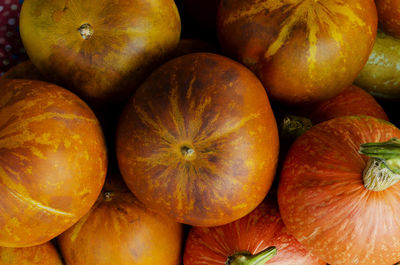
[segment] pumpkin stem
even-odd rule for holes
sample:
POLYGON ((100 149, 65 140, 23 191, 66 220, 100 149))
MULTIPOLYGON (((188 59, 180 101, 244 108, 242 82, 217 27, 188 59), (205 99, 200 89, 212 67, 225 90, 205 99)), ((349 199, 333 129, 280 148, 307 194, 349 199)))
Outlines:
POLYGON ((276 247, 268 247, 268 248, 254 255, 249 252, 245 251, 246 252, 238 252, 227 258, 226 265, 263 265, 277 254, 277 250, 276 247))
POLYGON ((191 147, 186 145, 182 145, 184 146, 181 146, 180 151, 184 159, 188 161, 194 160, 196 158, 196 154, 195 150, 191 147))
POLYGON ((103 199, 106 201, 111 201, 113 196, 115 195, 111 192, 104 192, 103 195, 103 199))
POLYGON ((92 26, 90 24, 86 23, 84 24, 82 24, 78 29, 79 33, 80 33, 82 38, 86 40, 91 38, 93 34, 94 31, 92 26))
POLYGON ((398 182, 400 179, 400 139, 396 138, 393 138, 388 141, 380 143, 366 143, 361 145, 359 152, 370 157, 370 158, 365 169, 364 168, 363 177, 364 185, 367 189, 375 191, 381 191, 386 189, 398 182))
POLYGON ((283 118, 280 128, 281 137, 287 139, 295 140, 297 138, 301 135, 306 131, 312 127, 312 123, 311 120, 305 117, 292 115, 288 115, 283 118))

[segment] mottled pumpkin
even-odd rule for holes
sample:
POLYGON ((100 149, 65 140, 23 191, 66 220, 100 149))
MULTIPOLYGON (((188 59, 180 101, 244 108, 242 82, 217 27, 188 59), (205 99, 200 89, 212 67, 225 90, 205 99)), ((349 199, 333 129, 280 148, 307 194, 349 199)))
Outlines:
POLYGON ((12 67, 6 72, 4 74, 1 78, 14 79, 26 79, 37 80, 46 81, 50 82, 51 81, 45 79, 47 78, 40 73, 40 72, 33 64, 30 60, 26 60, 26 61, 20 63, 12 67))
POLYGON ((106 148, 103 134, 97 119, 89 107, 78 97, 69 91, 60 87, 46 82, 30 80, 5 79, 0 81, 0 246, 13 247, 21 247, 37 245, 48 241, 67 229, 80 219, 87 212, 97 199, 104 182, 107 166, 106 148))
POLYGON ((400 0, 375 0, 376 5, 378 13, 379 28, 383 30, 388 34, 396 38, 400 38, 400 20, 399 22, 400 14, 400 0))
POLYGON ((143 265, 152 265, 156 264, 169 265, 180 265, 182 242, 182 225, 150 210, 137 200, 125 185, 115 177, 121 178, 120 174, 108 176, 104 188, 97 201, 88 213, 72 227, 58 237, 57 241, 67 265, 86 265, 90 264, 103 265, 124 265, 128 264, 143 265))
POLYGON ((400 101, 400 39, 389 35, 378 29, 376 40, 372 51, 367 62, 358 76, 354 83, 367 91, 375 97, 387 101, 400 101))
POLYGON ((181 29, 180 19, 174 0, 98 0, 94 1, 80 0, 25 0, 22 7, 20 17, 20 31, 22 40, 27 53, 34 64, 42 73, 53 77, 64 86, 74 91, 94 106, 101 106, 105 104, 124 101, 134 90, 153 68, 163 61, 166 54, 173 50, 178 43, 181 29))
POLYGON ((63 265, 62 261, 55 247, 51 242, 49 242, 36 246, 30 247, 16 248, 0 247, 0 264, 5 265, 63 265))
POLYGON ((273 180, 276 168, 279 144, 276 122, 265 90, 254 74, 242 65, 224 56, 208 53, 193 53, 169 61, 152 74, 139 88, 126 106, 120 118, 117 130, 116 147, 118 162, 123 177, 128 186, 138 199, 150 208, 168 215, 178 222, 199 226, 219 225, 233 221, 247 214, 261 202, 267 193, 273 180))
POLYGON ((377 29, 377 11, 373 0, 354 0, 350 1, 334 0, 222 0, 220 4, 217 17, 218 33, 222 51, 229 56, 234 58, 246 65, 255 72, 262 81, 272 99, 289 104, 302 104, 327 99, 338 94, 352 83, 366 62, 373 46, 377 29))

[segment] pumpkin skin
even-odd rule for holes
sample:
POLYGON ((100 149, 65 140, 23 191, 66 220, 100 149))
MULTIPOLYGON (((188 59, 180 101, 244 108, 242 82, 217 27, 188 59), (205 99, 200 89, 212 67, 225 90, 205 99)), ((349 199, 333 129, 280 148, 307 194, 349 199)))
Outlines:
POLYGON ((248 251, 253 254, 274 245, 277 249, 277 255, 264 264, 273 265, 322 265, 327 263, 320 260, 311 254, 292 236, 287 231, 280 216, 277 203, 275 197, 269 196, 262 203, 250 213, 240 219, 225 225, 213 227, 192 227, 188 235, 186 242, 183 260, 183 265, 200 265, 204 264, 213 265, 225 265, 228 257, 240 251, 248 251))
POLYGON ((31 247, 19 248, 14 248, 0 247, 0 264, 9 265, 63 265, 60 257, 55 247, 50 241, 41 245, 31 247))
POLYGON ((364 115, 371 116, 389 121, 388 117, 381 105, 377 102, 373 96, 361 88, 355 85, 351 85, 338 95, 325 101, 314 104, 311 108, 312 111, 309 112, 309 116, 313 124, 328 120, 336 117, 352 115, 364 115))
POLYGON ((143 265, 161 264, 170 265, 180 265, 181 257, 182 231, 182 225, 173 221, 150 210, 137 200, 125 186, 112 184, 104 188, 97 201, 88 214, 72 227, 57 238, 62 253, 67 264, 76 265, 96 264, 101 265, 105 264, 122 265, 128 264, 143 265))
POLYGON ((178 43, 180 35, 180 19, 174 0, 135 0, 131 1, 115 0, 88 1, 84 0, 25 0, 22 7, 20 17, 20 31, 22 40, 27 53, 34 64, 43 74, 52 76, 64 86, 72 90, 86 100, 93 106, 100 106, 124 101, 144 79, 178 43), (85 40, 81 35, 79 29, 83 24, 90 24, 93 30, 93 35, 85 40))
POLYGON ((297 238, 304 247, 323 260, 330 264, 393 264, 400 260, 400 255, 397 251, 400 247, 400 226, 397 220, 400 209, 400 185, 396 184, 385 190, 377 192, 368 190, 364 187, 362 176, 368 158, 357 151, 361 143, 386 141, 393 137, 400 137, 400 131, 393 125, 383 120, 367 116, 346 116, 332 119, 314 126, 295 141, 286 157, 280 177, 278 196, 279 206, 283 221, 290 233, 297 238))
POLYGON ((303 104, 327 99, 336 95, 352 84, 367 60, 373 46, 377 29, 377 14, 375 5, 373 0, 358 0, 352 1, 330 0, 298 0, 294 1, 262 0, 243 1, 239 0, 223 0, 220 5, 218 12, 217 23, 218 34, 222 51, 244 64, 257 74, 266 88, 269 96, 273 99, 285 104, 303 104))
POLYGON ((212 226, 225 224, 240 218, 255 208, 263 199, 271 186, 276 168, 279 144, 276 122, 266 93, 256 76, 243 66, 223 56, 209 53, 193 53, 169 61, 152 74, 139 88, 126 106, 120 118, 117 129, 116 150, 119 167, 122 175, 130 190, 148 207, 161 212, 180 222, 197 226, 212 226))
POLYGON ((400 38, 400 24, 399 20, 400 16, 400 0, 375 0, 377 10, 378 14, 379 28, 388 34, 394 37, 400 38))
POLYGON ((202 52, 213 53, 217 53, 217 47, 216 47, 210 42, 205 40, 199 39, 184 38, 179 41, 178 45, 175 50, 172 54, 171 59, 188 54, 193 53, 202 52))
POLYGON ((376 40, 371 53, 367 62, 358 76, 354 83, 364 89, 377 98, 388 100, 399 101, 400 99, 400 71, 399 73, 400 65, 400 39, 393 37, 378 29, 376 40))
POLYGON ((27 60, 16 65, 9 69, 1 78, 14 79, 28 79, 35 80, 48 81, 45 76, 43 76, 40 72, 33 64, 30 60, 27 60))
POLYGON ((46 82, 30 80, 5 79, 0 82, 0 216, 0 246, 11 247, 24 247, 37 245, 47 242, 67 229, 80 219, 87 212, 97 199, 103 185, 107 168, 107 160, 105 143, 101 128, 97 119, 89 107, 79 98, 68 90, 46 82))

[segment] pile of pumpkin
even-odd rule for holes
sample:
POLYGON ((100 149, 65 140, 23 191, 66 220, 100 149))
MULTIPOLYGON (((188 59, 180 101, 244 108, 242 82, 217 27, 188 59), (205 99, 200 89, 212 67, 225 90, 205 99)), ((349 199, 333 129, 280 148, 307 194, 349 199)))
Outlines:
POLYGON ((400 130, 388 121, 395 122, 396 100, 400 99, 400 17, 398 0, 309 0, 289 1, 267 0, 131 0, 24 0, 20 16, 21 37, 30 60, 11 68, 0 80, 0 264, 65 264, 69 265, 134 264, 190 265, 333 264, 393 264, 400 261, 400 185, 395 183, 400 179, 400 130))

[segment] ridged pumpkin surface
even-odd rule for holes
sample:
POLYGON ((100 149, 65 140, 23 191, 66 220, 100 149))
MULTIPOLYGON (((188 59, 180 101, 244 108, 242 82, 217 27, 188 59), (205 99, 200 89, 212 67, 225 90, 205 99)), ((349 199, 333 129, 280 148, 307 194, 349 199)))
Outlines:
POLYGON ((122 175, 131 191, 145 204, 151 208, 163 212, 180 222, 200 226, 220 225, 240 218, 255 208, 264 198, 270 187, 275 173, 279 144, 276 122, 270 106, 266 92, 256 76, 243 66, 225 57, 209 53, 194 53, 177 58, 163 65, 144 82, 126 106, 118 124, 117 135, 117 156, 122 175))
POLYGON ((400 224, 397 219, 400 214, 400 186, 399 182, 384 190, 376 191, 365 189, 363 181, 363 172, 367 164, 368 157, 359 153, 360 145, 364 143, 384 142, 394 137, 400 138, 400 130, 388 122, 383 120, 367 116, 346 116, 332 119, 314 126, 295 141, 286 157, 280 177, 278 193, 278 200, 282 219, 289 232, 299 240, 304 247, 323 260, 330 264, 356 265, 385 264, 393 264, 400 260, 400 255, 397 251, 400 247, 400 224))
POLYGON ((107 164, 106 149, 103 135, 98 121, 88 106, 74 94, 58 86, 39 81, 27 80, 1 80, 0 85, 0 246, 19 247, 37 245, 48 241, 64 231, 71 226, 88 211, 96 200, 104 182, 107 164))
POLYGON ((292 235, 288 233, 284 225, 280 216, 276 200, 274 191, 272 196, 268 195, 266 199, 253 211, 240 219, 225 225, 213 227, 195 227, 191 228, 186 241, 183 262, 184 265, 225 265, 230 256, 238 252, 248 252, 254 255, 267 248, 273 246, 277 247, 277 254, 270 260, 265 263, 259 263, 259 265, 325 265, 327 264, 314 256, 301 245, 292 235))

